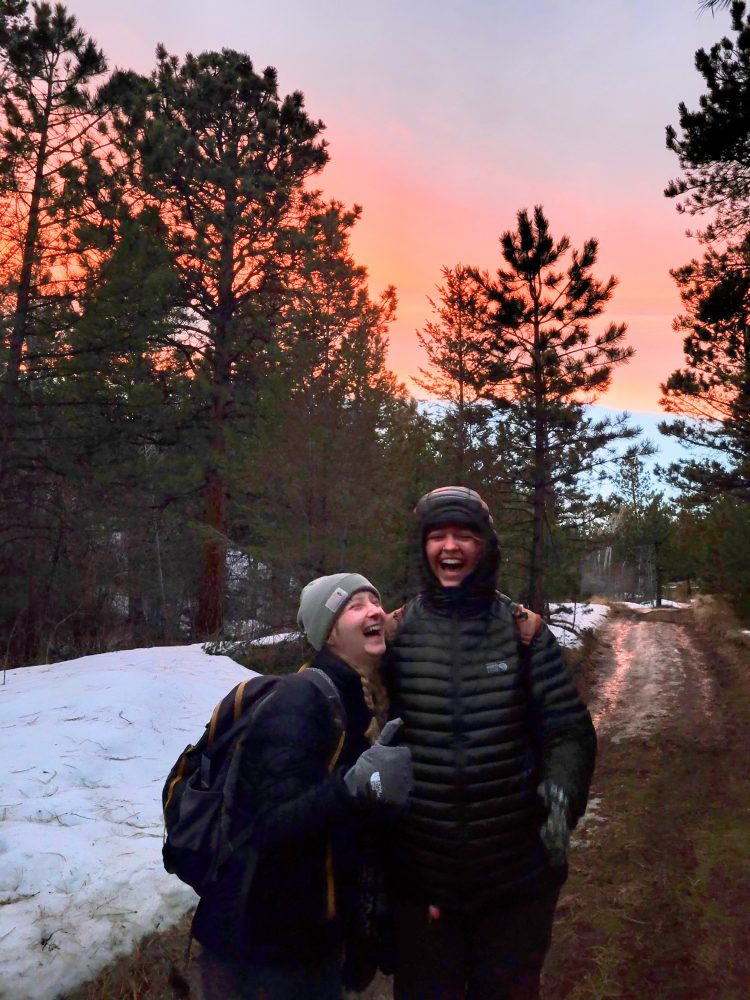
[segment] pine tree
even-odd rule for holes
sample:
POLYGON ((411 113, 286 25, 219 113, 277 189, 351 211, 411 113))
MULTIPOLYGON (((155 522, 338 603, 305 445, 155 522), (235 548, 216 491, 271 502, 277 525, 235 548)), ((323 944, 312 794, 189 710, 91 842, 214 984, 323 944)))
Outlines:
POLYGON ((413 380, 433 396, 447 404, 447 410, 440 422, 447 430, 445 454, 452 455, 445 474, 450 481, 465 485, 474 464, 471 454, 487 422, 489 410, 481 401, 484 368, 480 337, 487 323, 487 304, 483 289, 466 267, 460 264, 452 268, 442 267, 443 284, 437 286, 439 301, 429 300, 435 319, 428 322, 417 334, 420 343, 426 351, 429 368, 420 368, 420 376, 413 380))
POLYGON ((698 110, 690 111, 683 101, 679 106, 679 131, 672 126, 667 127, 667 147, 677 154, 684 176, 671 181, 664 192, 668 197, 677 198, 678 211, 692 215, 709 215, 709 222, 701 235, 708 240, 721 239, 741 240, 750 226, 750 17, 746 17, 746 4, 736 0, 731 4, 732 27, 737 36, 734 40, 725 37, 707 52, 700 48, 695 57, 696 67, 705 80, 707 91, 700 99, 698 110))
POLYGON ((661 606, 667 577, 679 563, 674 544, 676 525, 674 506, 669 504, 662 493, 655 489, 644 463, 636 453, 632 452, 623 457, 613 482, 621 503, 617 515, 617 528, 613 541, 616 555, 632 567, 635 575, 635 594, 653 596, 656 606, 661 606))
POLYGON ((383 553, 394 540, 387 530, 389 504, 394 501, 395 485, 383 477, 385 427, 405 402, 403 390, 386 367, 387 330, 395 315, 396 295, 390 286, 376 299, 370 296, 366 270, 352 259, 349 236, 360 215, 359 209, 346 210, 339 203, 313 203, 306 229, 307 237, 290 303, 279 328, 280 364, 275 377, 267 383, 265 431, 260 446, 247 460, 246 479, 252 499, 263 496, 259 507, 267 513, 264 519, 248 517, 247 550, 265 566, 272 566, 279 586, 272 618, 289 609, 289 594, 309 578, 353 565, 385 580, 383 553))
POLYGON ((326 164, 327 154, 319 136, 323 124, 308 118, 300 92, 280 98, 274 69, 257 74, 248 56, 229 50, 187 56, 182 65, 161 47, 157 51, 157 67, 148 81, 133 74, 116 74, 103 99, 118 105, 113 134, 135 185, 160 213, 184 304, 193 318, 184 335, 194 352, 197 423, 204 444, 195 451, 203 466, 202 549, 196 631, 202 637, 216 632, 222 623, 226 573, 225 558, 230 469, 230 438, 243 402, 254 397, 248 383, 272 340, 284 298, 284 276, 299 254, 299 223, 305 200, 303 184, 326 164))
POLYGON ((722 251, 710 250, 702 258, 673 271, 686 312, 673 323, 675 331, 684 332, 685 366, 674 372, 662 386, 662 405, 667 412, 687 418, 660 424, 660 431, 676 438, 688 448, 699 450, 686 459, 670 466, 668 474, 672 482, 698 503, 729 494, 746 502, 750 500, 750 236, 742 245, 722 251))
POLYGON ((558 519, 575 512, 577 502, 585 499, 579 481, 612 459, 614 443, 637 435, 624 418, 594 421, 585 415, 585 403, 593 401, 610 386, 613 369, 631 359, 634 350, 625 344, 625 324, 610 324, 592 340, 588 322, 600 316, 616 285, 614 276, 601 283, 592 273, 598 254, 597 240, 589 239, 580 251, 572 249, 567 235, 555 242, 541 207, 536 208, 531 218, 525 209, 517 213, 518 230, 505 232, 499 239, 506 269, 499 269, 494 280, 485 272, 472 272, 485 290, 489 307, 488 329, 481 343, 486 365, 484 391, 504 419, 506 440, 513 445, 516 484, 528 500, 531 522, 528 571, 527 602, 533 610, 543 610, 548 598, 547 581, 552 533, 558 519))
POLYGON ((24 16, 25 4, 7 4, 0 33, 2 64, 0 71, 3 126, 0 135, 0 194, 4 269, 1 279, 5 307, 0 394, 2 437, 0 444, 0 483, 7 471, 21 406, 31 405, 21 381, 30 386, 35 373, 34 361, 46 357, 45 344, 54 339, 61 321, 60 307, 72 298, 77 261, 72 258, 67 238, 74 219, 66 184, 72 169, 95 140, 98 116, 93 109, 89 86, 106 68, 104 57, 61 4, 33 3, 33 18, 24 16), (37 359, 25 357, 31 338, 35 338, 37 359))

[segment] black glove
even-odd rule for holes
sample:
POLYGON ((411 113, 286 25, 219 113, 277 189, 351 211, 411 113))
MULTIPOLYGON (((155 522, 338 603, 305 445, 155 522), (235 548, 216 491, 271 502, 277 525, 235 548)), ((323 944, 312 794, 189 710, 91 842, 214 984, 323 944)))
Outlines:
POLYGON ((540 838, 553 867, 558 868, 565 866, 570 844, 570 831, 569 822, 570 810, 567 795, 561 787, 549 780, 545 780, 538 786, 537 791, 547 811, 547 815, 540 829, 540 838))
POLYGON ((360 756, 344 777, 346 788, 352 796, 400 806, 405 805, 414 783, 411 752, 408 747, 391 745, 395 739, 403 723, 401 719, 393 719, 385 725, 378 740, 360 756))

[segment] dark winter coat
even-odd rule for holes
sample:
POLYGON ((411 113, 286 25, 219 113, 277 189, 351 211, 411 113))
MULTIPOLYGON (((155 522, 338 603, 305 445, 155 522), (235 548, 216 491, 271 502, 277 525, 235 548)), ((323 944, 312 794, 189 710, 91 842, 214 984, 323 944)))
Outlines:
POLYGON ((596 740, 591 719, 569 676, 561 649, 545 625, 528 648, 520 645, 508 598, 489 594, 485 582, 494 575, 497 559, 493 552, 491 560, 478 571, 483 587, 443 589, 433 580, 423 594, 409 605, 389 650, 389 679, 392 714, 405 720, 401 741, 412 749, 416 782, 409 811, 401 825, 397 854, 398 868, 397 891, 429 902, 467 909, 539 893, 565 878, 565 870, 552 870, 538 836, 543 814, 535 789, 543 778, 551 778, 569 794, 573 824, 584 811, 594 763, 596 740))
POLYGON ((238 887, 241 883, 242 859, 238 859, 214 891, 201 899, 193 923, 193 934, 201 943, 220 955, 264 963, 295 964, 326 961, 341 953, 345 925, 357 915, 360 872, 370 863, 365 832, 369 820, 345 790, 343 775, 368 745, 364 734, 372 717, 365 703, 360 679, 353 669, 324 649, 312 663, 334 681, 345 707, 347 722, 345 740, 334 772, 327 772, 339 735, 330 706, 320 690, 300 675, 285 676, 258 710, 252 729, 243 778, 255 828, 250 842, 260 856, 243 912, 237 910, 238 887))

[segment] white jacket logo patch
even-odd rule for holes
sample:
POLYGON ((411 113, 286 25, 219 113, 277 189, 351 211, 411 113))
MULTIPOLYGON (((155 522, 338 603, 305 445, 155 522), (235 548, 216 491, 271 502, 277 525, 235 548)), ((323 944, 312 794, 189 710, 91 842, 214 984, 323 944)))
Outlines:
POLYGON ((486 664, 486 670, 488 674, 505 673, 508 669, 508 664, 504 661, 494 661, 486 664))

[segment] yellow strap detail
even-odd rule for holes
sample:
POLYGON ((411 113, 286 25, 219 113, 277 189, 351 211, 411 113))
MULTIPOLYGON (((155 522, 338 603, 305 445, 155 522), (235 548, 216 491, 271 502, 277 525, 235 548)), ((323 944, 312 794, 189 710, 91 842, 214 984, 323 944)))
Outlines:
POLYGON ((222 702, 219 702, 214 708, 210 722, 207 742, 209 746, 213 741, 218 722, 218 718, 222 702))
POLYGON ((242 706, 242 701, 245 687, 249 681, 246 680, 240 683, 237 688, 234 701, 233 723, 236 723, 241 712, 242 706))
POLYGON ((330 775, 336 766, 344 745, 346 733, 343 729, 340 735, 337 746, 328 765, 328 771, 330 775))
MULTIPOLYGON (((332 848, 329 841, 326 857, 327 904, 327 919, 333 919, 336 914, 336 893, 333 867, 332 848)), ((328 769, 329 775, 334 770, 343 748, 346 736, 346 731, 342 730, 336 747, 328 765, 328 769)))
MULTIPOLYGON (((235 693, 233 712, 233 723, 236 723, 241 710, 243 693, 246 685, 250 681, 246 680, 239 684, 235 693)), ((219 715, 224 698, 214 708, 210 722, 207 743, 209 746, 213 742, 218 724, 219 715)))
MULTIPOLYGON (((325 867, 326 871, 327 899, 326 904, 326 918, 331 921, 336 915, 336 895, 332 853, 330 842, 327 848, 325 867)), ((328 765, 328 774, 332 773, 337 763, 343 748, 346 736, 346 731, 342 730, 336 747, 328 765)), ((307 669, 310 664, 309 661, 302 664, 298 671, 300 673, 307 669)))
POLYGON ((336 914, 336 897, 332 853, 332 849, 329 843, 326 856, 327 903, 326 910, 326 916, 328 920, 332 920, 336 914))
POLYGON ((178 770, 175 776, 169 786, 167 797, 164 805, 163 812, 165 813, 171 802, 175 787, 184 775, 187 755, 193 748, 191 744, 183 753, 180 758, 178 770))

